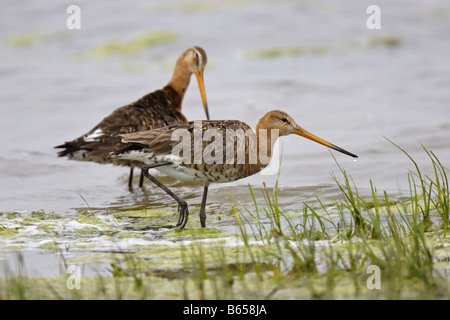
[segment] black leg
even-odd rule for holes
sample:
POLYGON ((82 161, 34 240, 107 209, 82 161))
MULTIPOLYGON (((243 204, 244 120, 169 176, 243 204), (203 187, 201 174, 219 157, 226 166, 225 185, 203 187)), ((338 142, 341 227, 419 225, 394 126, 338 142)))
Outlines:
POLYGON ((201 227, 206 227, 206 218, 205 209, 207 196, 208 190, 209 185, 205 185, 202 199, 201 207, 199 216, 200 216, 201 227))
POLYGON ((149 179, 155 184, 163 190, 175 200, 179 203, 179 217, 178 222, 176 226, 179 226, 181 231, 184 228, 188 220, 189 212, 187 203, 176 195, 169 189, 163 184, 154 177, 149 174, 149 169, 171 164, 167 162, 159 163, 145 166, 141 168, 143 175, 149 179))
POLYGON ((130 169, 129 179, 128 183, 128 187, 131 192, 133 189, 132 185, 133 179, 133 175, 134 167, 131 166, 130 169))
POLYGON ((142 188, 143 186, 144 178, 144 174, 142 168, 141 170, 139 183, 139 187, 142 188))

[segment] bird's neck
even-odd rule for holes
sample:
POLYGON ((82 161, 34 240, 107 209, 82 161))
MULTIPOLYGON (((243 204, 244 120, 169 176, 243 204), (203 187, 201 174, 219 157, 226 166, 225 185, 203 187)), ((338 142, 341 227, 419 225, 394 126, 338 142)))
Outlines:
POLYGON ((174 71, 173 75, 171 79, 167 85, 172 87, 180 97, 180 104, 177 108, 181 109, 182 100, 189 85, 192 72, 190 71, 188 66, 186 62, 184 61, 183 57, 180 57, 177 62, 174 71))
POLYGON ((257 164, 256 164, 259 169, 259 171, 265 168, 269 163, 271 159, 273 154, 274 146, 278 138, 278 130, 272 129, 265 127, 261 122, 256 126, 257 148, 257 164))

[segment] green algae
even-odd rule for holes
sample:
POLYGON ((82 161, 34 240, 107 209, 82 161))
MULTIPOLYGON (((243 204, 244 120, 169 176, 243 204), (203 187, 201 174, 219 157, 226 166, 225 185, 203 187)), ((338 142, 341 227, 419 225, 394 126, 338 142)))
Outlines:
POLYGON ((5 40, 5 44, 11 47, 16 48, 28 48, 32 46, 52 41, 63 41, 69 38, 74 34, 68 30, 64 30, 51 33, 37 32, 33 32, 8 36, 5 40))
POLYGON ((429 16, 435 18, 444 19, 450 17, 450 8, 446 7, 440 7, 442 8, 437 8, 431 9, 428 13, 429 16))
POLYGON ((201 2, 195 2, 193 3, 181 3, 177 6, 179 10, 186 12, 193 13, 191 12, 208 11, 217 10, 221 8, 222 7, 219 3, 201 2))
MULTIPOLYGON (((216 270, 224 265, 247 264, 252 263, 252 257, 248 252, 248 248, 241 246, 224 246, 219 242, 215 242, 214 245, 210 244, 193 243, 189 245, 177 245, 171 246, 159 245, 149 248, 134 249, 132 260, 139 260, 139 272, 156 272, 162 277, 174 278, 179 270, 192 271, 196 269, 199 263, 203 264, 207 270, 216 270)), ((123 270, 129 269, 129 260, 123 259, 115 263, 123 270)), ((256 246, 252 248, 253 256, 265 256, 265 251, 261 248, 256 246)), ((131 258, 124 255, 121 258, 131 258)), ((109 253, 105 255, 109 258, 109 253)))
POLYGON ((256 49, 244 51, 243 56, 244 59, 269 59, 293 56, 308 55, 318 55, 336 52, 341 52, 356 49, 370 49, 380 47, 388 47, 392 48, 400 46, 403 42, 400 37, 391 35, 392 36, 377 36, 371 37, 363 41, 349 41, 343 44, 331 45, 300 46, 280 47, 256 49))
POLYGON ((0 238, 7 238, 16 237, 20 228, 21 227, 6 227, 0 224, 0 238))
POLYGON ((367 45, 369 48, 380 47, 396 47, 402 44, 402 39, 396 36, 385 36, 383 37, 379 36, 377 37, 373 37, 368 40, 367 45))
POLYGON ((118 221, 127 223, 124 227, 125 230, 130 231, 142 231, 163 228, 171 227, 171 223, 176 220, 176 216, 174 212, 163 210, 154 210, 142 209, 140 210, 128 210, 124 211, 114 212, 113 215, 118 221))
POLYGON ((168 31, 154 31, 136 36, 129 40, 125 41, 118 41, 116 40, 110 41, 89 50, 86 55, 93 58, 102 58, 114 55, 127 56, 135 55, 153 47, 175 41, 178 37, 175 33, 168 31))
POLYGON ((97 253, 89 253, 79 257, 70 259, 67 262, 75 264, 80 263, 114 263, 121 259, 122 259, 126 256, 122 253, 108 252, 101 252, 97 253))
POLYGON ((364 207, 364 208, 368 210, 373 208, 377 206, 378 207, 388 207, 393 206, 398 204, 399 202, 394 200, 390 200, 382 202, 376 202, 375 200, 371 199, 363 199, 362 204, 364 207))
POLYGON ((44 210, 39 210, 37 211, 32 211, 31 213, 31 217, 36 219, 43 220, 46 218, 46 214, 44 210))
POLYGON ((174 215, 172 214, 174 213, 169 211, 163 210, 143 209, 141 210, 133 210, 121 211, 113 213, 114 218, 115 217, 119 217, 138 218, 145 218, 158 217, 174 215))
POLYGON ((139 238, 146 238, 148 237, 144 234, 142 234, 134 232, 128 231, 130 232, 124 231, 122 231, 116 235, 117 239, 122 239, 139 238))
MULTIPOLYGON (((122 227, 128 231, 141 231, 150 230, 169 229, 173 229, 180 214, 174 211, 162 210, 138 209, 140 210, 128 210, 115 212, 111 214, 116 218, 118 222, 126 224, 122 227)), ((185 230, 200 230, 200 223, 198 218, 192 218, 188 220, 185 230)), ((215 221, 224 221, 227 217, 220 214, 216 214, 208 217, 208 223, 212 223, 215 221)), ((192 208, 190 214, 195 217, 199 213, 199 208, 192 208)), ((234 224, 234 219, 229 222, 234 224)), ((230 214, 229 219, 234 218, 230 214)), ((197 231, 201 233, 203 231, 197 231)), ((173 237, 175 234, 171 234, 173 237)))
POLYGON ((41 223, 37 226, 37 230, 43 231, 44 232, 50 234, 58 235, 59 234, 58 227, 55 223, 49 222, 45 223, 41 223))
POLYGON ((255 50, 248 51, 244 53, 244 58, 248 59, 265 58, 274 58, 286 56, 294 56, 304 54, 309 52, 309 50, 305 48, 297 47, 286 47, 284 48, 269 48, 265 49, 255 50))
POLYGON ((151 230, 156 230, 172 228, 177 217, 173 216, 174 217, 163 218, 165 217, 142 218, 137 221, 133 221, 123 226, 123 229, 129 232, 141 232, 151 230))
POLYGON ((112 227, 108 224, 101 220, 101 219, 94 215, 80 215, 77 219, 78 222, 81 223, 86 224, 93 225, 96 227, 111 229, 112 227))
POLYGON ((56 252, 59 250, 61 243, 57 241, 53 240, 49 240, 39 245, 39 249, 47 250, 49 251, 56 252))
POLYGON ((88 236, 101 235, 105 233, 105 232, 101 230, 98 227, 94 226, 87 226, 80 228, 76 228, 74 232, 76 237, 84 237, 88 236))
POLYGON ((246 1, 239 0, 239 1, 233 0, 235 1, 217 2, 206 1, 182 2, 177 2, 174 6, 176 10, 186 13, 193 13, 205 11, 216 11, 221 10, 219 11, 232 10, 237 10, 245 8, 250 4, 246 1))
POLYGON ((20 218, 21 216, 22 215, 18 212, 6 212, 5 215, 6 215, 6 219, 11 219, 20 218))
POLYGON ((17 245, 5 245, 1 247, 2 250, 15 251, 24 250, 22 249, 27 249, 27 247, 24 243, 24 245, 15 244, 17 245))
POLYGON ((48 39, 49 38, 46 34, 38 32, 39 33, 32 33, 28 34, 18 35, 11 36, 6 39, 6 44, 13 47, 28 47, 34 44, 42 42, 48 39))
POLYGON ((225 236, 230 236, 221 230, 214 228, 197 228, 195 229, 185 229, 181 231, 174 231, 166 234, 166 237, 171 237, 192 238, 221 238, 225 236))
POLYGON ((63 216, 59 214, 54 212, 50 212, 46 213, 45 211, 41 209, 42 210, 32 211, 31 213, 31 217, 40 220, 56 220, 65 218, 63 216))

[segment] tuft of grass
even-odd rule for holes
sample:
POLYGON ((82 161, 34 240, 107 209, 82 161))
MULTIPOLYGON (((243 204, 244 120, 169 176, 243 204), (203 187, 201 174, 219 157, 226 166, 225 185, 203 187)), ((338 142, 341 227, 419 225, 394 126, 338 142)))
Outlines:
MULTIPOLYGON (((253 235, 248 234, 240 222, 241 230, 246 239, 253 237, 261 241, 266 247, 276 248, 278 261, 286 271, 281 277, 285 281, 300 278, 304 275, 326 277, 326 291, 319 293, 317 287, 311 284, 310 289, 311 297, 339 297, 341 294, 336 284, 343 274, 352 279, 355 297, 368 288, 362 279, 366 267, 370 265, 378 266, 382 274, 381 280, 385 289, 382 295, 378 293, 374 296, 394 299, 411 298, 426 298, 430 299, 447 297, 450 293, 448 279, 436 272, 434 248, 430 243, 430 238, 439 237, 444 242, 448 231, 448 212, 449 196, 446 169, 431 150, 424 149, 432 162, 435 176, 425 176, 418 165, 404 150, 397 146, 414 164, 415 170, 409 173, 411 201, 407 206, 393 199, 385 192, 380 196, 372 181, 370 181, 371 200, 361 196, 354 182, 344 169, 336 162, 340 172, 340 177, 333 174, 332 178, 341 192, 342 200, 329 207, 317 198, 317 206, 304 203, 304 214, 298 221, 289 220, 282 212, 277 198, 278 192, 275 185, 271 198, 264 183, 263 190, 266 207, 262 209, 266 214, 266 220, 260 219, 258 212, 262 210, 255 205, 256 216, 251 214, 251 219, 245 218, 245 214, 252 211, 247 208, 238 215, 240 221, 253 222, 253 235), (442 224, 432 227, 431 214, 437 211, 442 224), (319 241, 327 241, 325 247, 317 244, 319 241), (409 291, 414 288, 414 295, 409 291)), ((254 192, 250 187, 250 191, 253 196, 254 192)))

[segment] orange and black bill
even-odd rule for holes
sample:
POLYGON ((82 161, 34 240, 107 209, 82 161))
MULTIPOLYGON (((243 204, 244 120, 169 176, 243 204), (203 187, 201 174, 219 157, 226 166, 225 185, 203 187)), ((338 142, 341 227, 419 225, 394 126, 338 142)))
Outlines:
POLYGON ((207 102, 206 97, 205 89, 204 85, 203 74, 203 70, 201 67, 194 72, 196 76, 198 83, 201 95, 202 100, 206 115, 208 121, 209 120, 210 120, 207 102))
POLYGON ((356 158, 358 158, 358 156, 343 149, 324 140, 305 130, 298 126, 297 127, 294 132, 296 134, 316 142, 330 148, 350 156, 356 158))

